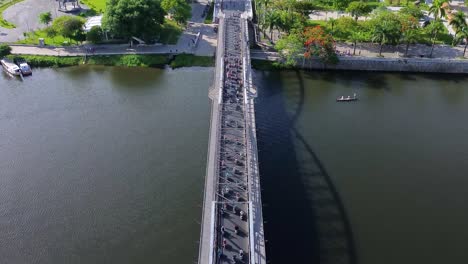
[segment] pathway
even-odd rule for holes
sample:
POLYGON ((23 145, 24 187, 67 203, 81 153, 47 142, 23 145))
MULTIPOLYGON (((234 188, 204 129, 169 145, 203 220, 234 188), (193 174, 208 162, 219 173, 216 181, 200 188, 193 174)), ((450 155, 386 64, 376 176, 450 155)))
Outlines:
POLYGON ((201 233, 200 240, 199 264, 237 263, 266 264, 260 183, 259 179, 256 137, 254 102, 256 91, 252 84, 248 30, 247 19, 251 19, 249 11, 243 12, 247 9, 246 1, 225 1, 220 4, 218 42, 214 83, 209 92, 212 103, 210 135, 201 233))
MULTIPOLYGON (((175 54, 188 53, 200 56, 213 56, 215 51, 217 42, 214 30, 215 25, 203 23, 204 19, 202 16, 204 8, 210 2, 207 0, 200 0, 192 4, 192 18, 189 20, 186 28, 181 35, 176 45, 149 45, 129 47, 127 44, 117 45, 94 45, 63 47, 56 47, 52 46, 42 47, 30 45, 12 45, 12 54, 46 55, 51 56, 85 56, 87 47, 94 47, 94 55, 138 54, 175 54), (195 46, 194 42, 197 38, 197 33, 201 33, 195 46)), ((26 19, 36 22, 27 24, 31 28, 37 28, 40 26, 37 21, 38 14, 53 9, 51 0, 27 0, 6 10, 8 11, 12 18, 12 22, 16 23, 15 19, 19 19, 18 22, 26 19), (38 1, 37 10, 35 10, 36 6, 30 1, 38 1)), ((7 42, 19 40, 18 34, 28 30, 23 27, 19 27, 12 30, 0 28, 0 42, 7 42)), ((18 23, 18 25, 26 25, 26 23, 18 23)), ((57 12, 60 16, 63 13, 57 12)))
MULTIPOLYGON (((463 50, 464 46, 457 46, 453 47, 448 45, 435 45, 432 58, 456 59, 461 57, 463 54, 463 50)), ((377 57, 379 53, 379 45, 370 43, 364 43, 362 44, 358 44, 356 50, 356 56, 369 57, 377 57)), ((403 43, 402 45, 392 46, 384 46, 382 54, 385 58, 398 58, 404 56, 406 47, 403 43)), ((408 56, 413 57, 428 57, 430 53, 431 47, 430 45, 418 44, 410 45, 408 56)), ((337 51, 341 54, 348 54, 352 55, 354 49, 353 44, 345 43, 337 43, 336 47, 337 51)))
POLYGON ((60 16, 67 15, 64 13, 56 11, 58 5, 56 1, 50 0, 25 0, 6 9, 3 13, 4 18, 11 23, 15 24, 16 28, 8 29, 0 27, 0 42, 8 42, 12 43, 24 38, 23 33, 38 29, 44 27, 39 21, 39 14, 45 12, 51 12, 53 18, 60 16))
POLYGON ((205 9, 209 4, 209 0, 198 0, 198 2, 192 4, 192 16, 189 20, 186 28, 180 37, 177 44, 177 49, 183 51, 187 53, 193 53, 200 56, 213 56, 215 52, 216 48, 217 40, 217 35, 214 31, 215 25, 211 24, 204 24, 204 18, 203 13, 205 9), (200 37, 198 38, 198 42, 194 46, 198 33, 200 33, 200 37))

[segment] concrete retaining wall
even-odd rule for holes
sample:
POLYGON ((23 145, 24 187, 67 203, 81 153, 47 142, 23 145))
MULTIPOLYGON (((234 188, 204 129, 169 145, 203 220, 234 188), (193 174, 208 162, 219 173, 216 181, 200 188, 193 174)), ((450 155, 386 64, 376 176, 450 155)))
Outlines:
POLYGON ((402 72, 421 72, 444 73, 468 73, 468 60, 439 59, 407 58, 380 58, 346 57, 340 57, 340 62, 336 65, 325 65, 319 59, 305 60, 304 66, 301 60, 297 66, 311 69, 338 70, 377 71, 402 72))

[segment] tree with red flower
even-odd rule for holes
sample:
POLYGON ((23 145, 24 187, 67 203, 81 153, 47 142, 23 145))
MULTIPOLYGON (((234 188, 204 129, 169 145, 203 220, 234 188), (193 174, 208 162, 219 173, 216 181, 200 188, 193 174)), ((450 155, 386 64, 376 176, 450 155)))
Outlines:
POLYGON ((336 45, 334 38, 329 34, 325 32, 321 26, 316 26, 314 27, 307 27, 304 32, 303 36, 304 34, 306 52, 304 54, 305 58, 317 57, 326 63, 336 64, 338 62, 338 58, 335 51, 336 45))

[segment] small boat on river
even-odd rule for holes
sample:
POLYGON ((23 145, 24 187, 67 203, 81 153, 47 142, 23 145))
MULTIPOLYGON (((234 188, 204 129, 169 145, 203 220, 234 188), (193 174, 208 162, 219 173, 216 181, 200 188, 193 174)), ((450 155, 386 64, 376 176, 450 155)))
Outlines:
POLYGON ((14 63, 6 58, 4 58, 0 60, 0 62, 5 71, 10 74, 15 76, 19 76, 21 75, 21 71, 19 67, 14 63))
POLYGON ((353 96, 346 96, 348 97, 343 96, 336 98, 336 101, 339 102, 344 102, 357 101, 358 99, 356 94, 355 92, 353 96))
POLYGON ((30 66, 28 64, 25 59, 21 58, 15 58, 14 61, 15 64, 19 67, 21 72, 24 76, 28 75, 32 75, 32 71, 30 66))

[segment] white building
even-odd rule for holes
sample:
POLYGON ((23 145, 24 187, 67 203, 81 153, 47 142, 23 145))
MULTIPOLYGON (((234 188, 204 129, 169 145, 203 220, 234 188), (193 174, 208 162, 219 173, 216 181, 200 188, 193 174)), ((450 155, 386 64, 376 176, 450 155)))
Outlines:
POLYGON ((84 26, 84 31, 86 32, 90 31, 92 27, 97 26, 101 26, 102 24, 102 15, 98 16, 90 17, 86 22, 84 26))

